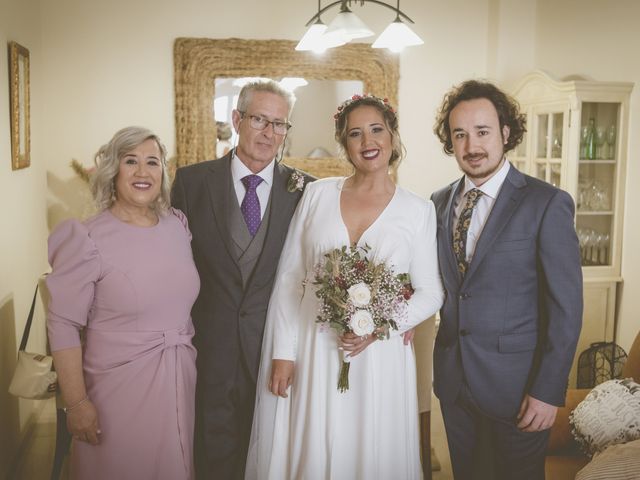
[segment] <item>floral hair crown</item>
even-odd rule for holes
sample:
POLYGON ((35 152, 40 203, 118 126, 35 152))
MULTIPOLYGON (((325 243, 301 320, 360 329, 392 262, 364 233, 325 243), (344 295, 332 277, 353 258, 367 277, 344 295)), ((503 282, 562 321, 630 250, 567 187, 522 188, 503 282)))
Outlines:
POLYGON ((354 94, 352 97, 346 100, 341 104, 337 107, 337 111, 334 115, 334 119, 336 124, 344 113, 348 106, 354 103, 365 99, 369 99, 374 101, 379 104, 383 111, 388 111, 395 116, 396 112, 392 105, 389 102, 388 98, 380 98, 374 95, 370 94, 354 94))

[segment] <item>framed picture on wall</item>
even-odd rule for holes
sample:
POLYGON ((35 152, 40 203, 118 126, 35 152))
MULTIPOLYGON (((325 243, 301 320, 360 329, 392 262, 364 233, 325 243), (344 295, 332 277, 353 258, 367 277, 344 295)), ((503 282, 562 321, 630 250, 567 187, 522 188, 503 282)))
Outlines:
POLYGON ((10 101, 10 115, 12 162, 12 170, 27 168, 30 164, 30 104, 29 53, 28 49, 15 42, 8 42, 10 101))

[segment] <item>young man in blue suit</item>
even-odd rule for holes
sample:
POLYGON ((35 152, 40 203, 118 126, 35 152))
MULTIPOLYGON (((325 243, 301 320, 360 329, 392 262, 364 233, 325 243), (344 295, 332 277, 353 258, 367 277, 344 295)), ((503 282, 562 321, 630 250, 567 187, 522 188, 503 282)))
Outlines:
POLYGON ((440 268, 446 292, 434 353, 434 390, 441 403, 455 479, 543 479, 545 450, 558 406, 563 405, 568 377, 581 327, 583 296, 579 246, 574 226, 574 204, 569 194, 542 181, 523 174, 507 161, 505 154, 519 145, 525 131, 525 119, 514 100, 490 83, 470 80, 455 87, 445 95, 434 129, 448 155, 453 154, 464 174, 462 178, 433 194, 438 216, 438 244, 440 268))

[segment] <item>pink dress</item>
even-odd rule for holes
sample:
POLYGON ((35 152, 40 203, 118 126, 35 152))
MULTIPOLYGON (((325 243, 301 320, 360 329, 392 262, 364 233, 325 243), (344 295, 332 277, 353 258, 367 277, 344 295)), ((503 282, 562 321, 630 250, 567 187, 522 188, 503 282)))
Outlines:
POLYGON ((199 278, 193 261, 187 222, 181 211, 173 209, 153 227, 138 227, 127 224, 105 211, 82 223, 72 219, 63 223, 49 237, 49 261, 53 270, 46 281, 51 295, 47 324, 52 351, 80 346, 79 328, 86 327, 86 342, 83 354, 84 375, 88 393, 97 410, 101 431, 100 444, 96 446, 74 440, 71 459, 71 478, 96 480, 157 479, 177 480, 193 478, 192 453, 196 372, 195 367, 196 352, 191 342, 194 331, 189 313, 199 291, 199 278))

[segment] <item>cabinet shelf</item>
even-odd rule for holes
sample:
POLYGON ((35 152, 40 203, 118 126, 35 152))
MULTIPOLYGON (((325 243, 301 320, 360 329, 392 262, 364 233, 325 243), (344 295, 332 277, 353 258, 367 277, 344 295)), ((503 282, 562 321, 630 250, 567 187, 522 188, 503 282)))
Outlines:
POLYGON ((579 162, 580 164, 591 165, 601 164, 602 165, 615 165, 617 160, 613 159, 601 160, 596 160, 580 159, 579 162))
POLYGON ((581 210, 577 210, 576 214, 578 215, 591 216, 610 216, 614 215, 615 212, 611 211, 601 211, 581 210))

